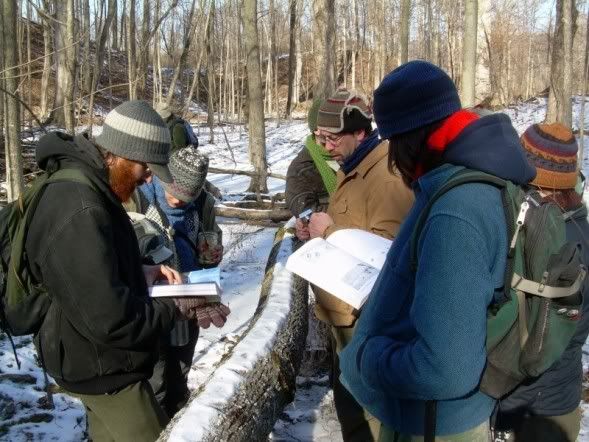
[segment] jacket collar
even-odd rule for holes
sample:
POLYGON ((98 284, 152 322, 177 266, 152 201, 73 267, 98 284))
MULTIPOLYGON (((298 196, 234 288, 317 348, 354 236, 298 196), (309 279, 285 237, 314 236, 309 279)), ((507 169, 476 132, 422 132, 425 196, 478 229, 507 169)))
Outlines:
MULTIPOLYGON (((364 178, 375 165, 384 157, 388 156, 388 141, 384 140, 375 148, 363 159, 357 167, 343 177, 346 178, 351 177, 357 174, 364 178)), ((338 174, 343 174, 343 170, 338 171, 338 174)))
POLYGON ((447 182, 450 177, 465 168, 462 166, 457 166, 450 164, 444 164, 428 172, 417 180, 413 182, 412 186, 416 196, 422 194, 425 196, 430 197, 443 185, 447 182))

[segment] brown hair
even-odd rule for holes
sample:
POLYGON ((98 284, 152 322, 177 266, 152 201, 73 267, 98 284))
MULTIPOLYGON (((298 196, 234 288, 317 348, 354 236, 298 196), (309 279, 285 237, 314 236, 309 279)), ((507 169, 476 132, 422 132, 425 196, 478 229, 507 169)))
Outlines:
POLYGON ((400 174, 405 184, 410 187, 412 182, 419 177, 416 174, 418 166, 423 174, 443 164, 442 152, 434 151, 427 148, 427 142, 432 133, 440 126, 441 122, 438 121, 411 131, 390 137, 389 143, 388 167, 392 174, 396 169, 400 174))
POLYGON ((583 204, 582 199, 582 195, 578 194, 574 189, 568 189, 552 191, 545 189, 540 188, 540 190, 545 190, 548 194, 542 198, 545 201, 550 201, 556 203, 560 207, 563 212, 573 210, 578 208, 583 204))

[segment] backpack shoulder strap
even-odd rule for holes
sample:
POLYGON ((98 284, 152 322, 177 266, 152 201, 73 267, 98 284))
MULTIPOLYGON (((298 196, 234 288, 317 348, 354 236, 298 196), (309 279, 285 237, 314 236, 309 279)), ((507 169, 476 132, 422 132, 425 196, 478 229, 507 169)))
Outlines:
POLYGON ((431 209, 437 200, 452 189, 461 185, 469 183, 484 183, 493 185, 502 189, 506 188, 507 181, 498 177, 483 172, 467 169, 463 169, 454 175, 440 188, 435 192, 419 215, 410 239, 410 261, 411 269, 415 272, 417 269, 418 258, 417 257, 417 249, 419 237, 428 218, 431 209))
POLYGON ((96 191, 98 191, 98 187, 96 185, 84 172, 79 169, 71 168, 67 168, 65 169, 60 169, 50 175, 48 179, 46 180, 45 185, 58 182, 75 182, 80 183, 86 185, 96 191))

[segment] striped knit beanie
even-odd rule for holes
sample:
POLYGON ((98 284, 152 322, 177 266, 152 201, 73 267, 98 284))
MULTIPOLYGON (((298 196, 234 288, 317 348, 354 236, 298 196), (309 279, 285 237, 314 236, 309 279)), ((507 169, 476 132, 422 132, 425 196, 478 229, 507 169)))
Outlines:
POLYGON ((104 121, 102 133, 96 137, 96 143, 106 150, 116 155, 129 160, 147 163, 152 172, 165 182, 171 182, 172 178, 167 166, 171 143, 169 129, 163 120, 147 102, 139 100, 134 100, 123 103, 108 113, 104 121))
POLYGON ((176 198, 186 203, 194 201, 200 194, 204 186, 206 177, 208 172, 209 160, 208 156, 199 152, 196 148, 190 146, 173 151, 171 156, 169 166, 173 178, 173 182, 163 184, 165 190, 176 198))
POLYGON ((372 111, 365 98, 353 91, 349 91, 345 89, 340 89, 332 96, 323 101, 320 106, 317 118, 317 127, 318 129, 333 133, 345 132, 350 133, 364 128, 370 124, 372 120, 372 111))
POLYGON ((574 189, 577 182, 577 153, 578 149, 577 142, 571 130, 560 123, 534 124, 525 131, 521 137, 522 143, 529 161, 536 167, 537 171, 536 177, 531 184, 547 190, 556 189, 574 189))

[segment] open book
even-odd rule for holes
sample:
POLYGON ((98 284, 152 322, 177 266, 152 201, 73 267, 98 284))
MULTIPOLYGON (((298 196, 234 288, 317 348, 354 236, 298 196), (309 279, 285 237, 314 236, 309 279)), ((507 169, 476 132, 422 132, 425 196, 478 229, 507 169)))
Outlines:
POLYGON ((392 245, 392 241, 359 229, 343 229, 333 233, 327 239, 317 238, 311 240, 300 248, 287 259, 286 269, 304 278, 357 309, 361 307, 366 300, 386 259, 388 251, 392 245))
POLYGON ((165 284, 159 284, 149 288, 149 293, 151 297, 184 297, 191 296, 204 297, 209 302, 221 302, 221 296, 220 269, 216 266, 215 268, 193 271, 182 275, 186 283, 173 285, 165 284))

